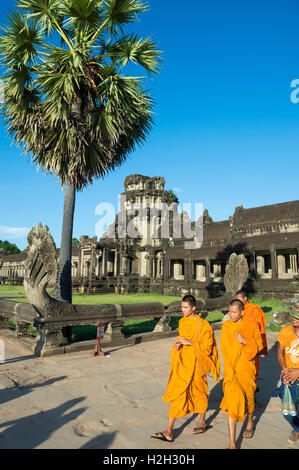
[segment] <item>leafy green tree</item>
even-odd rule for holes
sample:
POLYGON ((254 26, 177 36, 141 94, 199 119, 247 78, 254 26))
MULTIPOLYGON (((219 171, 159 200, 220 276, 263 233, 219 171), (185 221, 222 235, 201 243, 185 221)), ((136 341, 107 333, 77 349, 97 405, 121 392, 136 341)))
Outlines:
POLYGON ((17 254, 21 253, 21 250, 14 244, 6 240, 4 241, 0 240, 0 254, 17 254))
POLYGON ((103 178, 107 173, 123 163, 136 146, 144 143, 152 124, 153 101, 144 88, 145 77, 124 75, 123 70, 130 63, 139 65, 150 74, 157 74, 161 65, 160 52, 150 37, 143 39, 136 34, 125 32, 125 28, 136 20, 137 14, 146 12, 149 8, 147 3, 139 0, 19 0, 17 8, 8 16, 8 25, 2 29, 0 40, 0 54, 7 73, 4 77, 5 89, 5 100, 2 111, 12 140, 30 154, 37 167, 58 177, 65 189, 64 213, 60 251, 60 278, 55 295, 68 303, 72 301, 71 266, 72 237, 76 191, 84 189, 96 178, 103 178))
POLYGON ((178 203, 179 203, 179 200, 177 196, 172 190, 168 190, 168 193, 173 202, 178 203))

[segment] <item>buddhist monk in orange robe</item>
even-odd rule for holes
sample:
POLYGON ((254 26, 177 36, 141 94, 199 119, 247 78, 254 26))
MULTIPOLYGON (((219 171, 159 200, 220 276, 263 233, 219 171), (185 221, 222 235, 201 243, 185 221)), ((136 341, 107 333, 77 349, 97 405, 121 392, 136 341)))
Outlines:
POLYGON ((245 415, 248 414, 248 422, 242 437, 251 438, 254 432, 253 421, 253 413, 255 405, 255 400, 254 395, 256 387, 256 383, 255 379, 256 373, 255 356, 262 350, 263 346, 261 335, 254 319, 250 318, 243 319, 244 311, 244 304, 239 300, 235 299, 230 303, 229 310, 230 319, 224 322, 222 328, 220 342, 220 347, 224 363, 223 378, 223 388, 224 396, 219 407, 225 412, 227 412, 230 441, 230 448, 236 448, 236 423, 244 421, 245 415))
POLYGON ((205 421, 205 416, 208 405, 208 388, 206 375, 210 372, 216 381, 219 382, 220 364, 220 358, 213 330, 208 322, 195 314, 196 305, 196 301, 194 297, 188 295, 183 298, 181 306, 184 316, 179 323, 179 337, 176 338, 171 355, 171 370, 166 392, 163 398, 164 402, 170 402, 168 426, 166 431, 157 433, 152 436, 154 438, 172 442, 173 438, 173 431, 175 419, 190 413, 200 413, 200 418, 197 427, 193 429, 193 434, 197 434, 205 432, 208 429, 205 421))
POLYGON ((260 368, 259 355, 263 356, 267 356, 268 354, 267 342, 265 328, 266 324, 266 320, 265 315, 262 309, 257 305, 253 303, 248 301, 248 295, 245 289, 240 289, 236 294, 236 298, 242 301, 244 305, 244 319, 248 317, 253 318, 256 322, 260 330, 262 338, 263 344, 263 348, 261 352, 257 355, 255 360, 256 362, 256 381, 257 381, 259 369, 260 368))

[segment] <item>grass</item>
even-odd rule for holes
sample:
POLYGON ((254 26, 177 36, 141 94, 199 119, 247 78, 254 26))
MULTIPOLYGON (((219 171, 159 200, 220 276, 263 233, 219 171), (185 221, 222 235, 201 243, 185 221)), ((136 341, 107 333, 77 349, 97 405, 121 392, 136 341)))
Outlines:
POLYGON ((167 305, 172 302, 181 300, 181 297, 175 296, 169 296, 158 294, 132 294, 126 295, 116 294, 112 293, 112 294, 91 295, 83 294, 73 294, 73 303, 76 304, 85 305, 108 304, 130 304, 137 303, 156 302, 160 302, 164 305, 167 305))
MULTIPOLYGON (((167 296, 159 294, 136 294, 122 295, 113 293, 111 294, 92 295, 82 294, 73 294, 73 303, 82 305, 119 304, 123 304, 151 302, 161 302, 164 306, 172 302, 181 300, 181 297, 175 296, 167 296)), ((279 331, 283 325, 275 326, 268 326, 273 319, 273 312, 279 310, 287 310, 281 303, 281 301, 276 299, 265 299, 260 295, 253 295, 249 297, 250 301, 259 305, 264 311, 267 323, 267 329, 271 331, 279 331)), ((145 319, 129 320, 125 322, 122 332, 125 336, 153 331, 156 324, 154 319, 145 319)), ((72 329, 72 340, 76 342, 96 338, 97 325, 85 325, 83 326, 74 326, 72 329)), ((0 286, 0 295, 8 294, 25 295, 24 286, 0 286)), ((220 311, 213 311, 208 313, 207 320, 211 323, 221 321, 224 314, 220 311)), ((170 327, 174 329, 178 328, 178 323, 181 316, 171 317, 170 327)), ((9 300, 28 303, 27 297, 22 298, 9 298, 9 300)), ((36 331, 31 325, 29 329, 32 335, 36 337, 36 331)), ((15 328, 11 319, 10 321, 10 327, 15 328)))
POLYGON ((25 295, 25 291, 23 286, 4 285, 0 285, 0 295, 6 295, 4 294, 11 295, 13 294, 18 295, 25 295))

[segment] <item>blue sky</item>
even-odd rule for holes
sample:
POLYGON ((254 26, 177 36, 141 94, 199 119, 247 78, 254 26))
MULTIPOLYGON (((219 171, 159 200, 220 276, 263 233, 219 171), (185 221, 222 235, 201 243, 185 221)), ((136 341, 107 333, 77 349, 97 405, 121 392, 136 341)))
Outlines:
MULTIPOLYGON (((95 214, 95 207, 102 202, 110 202, 117 208, 118 194, 124 190, 123 181, 128 174, 137 173, 149 176, 165 176, 167 189, 176 191, 181 202, 201 202, 215 220, 224 220, 233 214, 235 206, 253 207, 298 199, 299 149, 299 105, 291 102, 291 81, 299 77, 299 0, 226 0, 204 1, 150 0, 151 11, 141 16, 133 28, 145 37, 150 34, 163 52, 163 66, 160 75, 148 79, 147 86, 155 100, 155 125, 145 145, 132 154, 124 165, 103 180, 96 180, 92 186, 77 195, 74 229, 74 236, 95 235, 95 226, 100 217, 95 214)), ((48 225, 58 247, 60 242, 64 196, 59 183, 53 176, 45 175, 32 166, 30 158, 22 156, 20 150, 12 146, 2 123, 0 127, 0 239, 7 239, 24 249, 26 245, 26 230, 39 222, 48 225)), ((0 25, 6 25, 5 15, 16 2, 9 0, 0 12, 0 25)))

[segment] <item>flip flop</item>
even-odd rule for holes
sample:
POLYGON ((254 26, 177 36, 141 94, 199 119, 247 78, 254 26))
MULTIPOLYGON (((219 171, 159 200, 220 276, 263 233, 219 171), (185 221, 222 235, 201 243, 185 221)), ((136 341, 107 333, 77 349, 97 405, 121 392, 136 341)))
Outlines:
POLYGON ((250 429, 252 430, 245 429, 245 431, 244 431, 242 436, 244 437, 242 438, 252 438, 254 434, 255 429, 250 429))
POLYGON ((206 425, 199 427, 195 427, 193 430, 193 435, 195 435, 203 433, 207 431, 208 430, 208 426, 206 425))
POLYGON ((170 439, 172 440, 166 438, 166 437, 162 432, 159 432, 155 434, 161 434, 161 436, 156 436, 152 435, 151 438, 157 439, 168 442, 173 442, 173 439, 170 439))
POLYGON ((291 446, 295 446, 299 438, 295 438, 294 435, 294 430, 292 430, 292 431, 289 438, 288 437, 288 442, 291 446))

